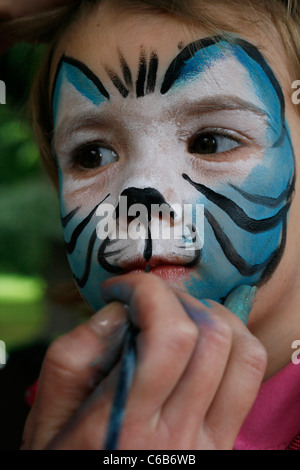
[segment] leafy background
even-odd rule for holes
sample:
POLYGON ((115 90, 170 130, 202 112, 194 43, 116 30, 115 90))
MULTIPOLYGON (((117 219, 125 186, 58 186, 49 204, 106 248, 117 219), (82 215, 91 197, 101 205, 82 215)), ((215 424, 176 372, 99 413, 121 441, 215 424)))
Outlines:
POLYGON ((82 312, 78 305, 78 298, 73 302, 72 288, 67 287, 72 279, 66 260, 60 224, 57 195, 40 163, 38 151, 27 115, 27 103, 31 82, 45 51, 43 46, 34 46, 27 44, 18 44, 3 55, 0 59, 0 79, 6 83, 6 104, 0 105, 0 340, 5 341, 8 352, 25 344, 41 340, 49 341, 54 337, 65 332, 80 321, 82 312), (61 295, 53 294, 58 286, 63 286, 64 294, 70 292, 69 299, 58 299, 61 295))

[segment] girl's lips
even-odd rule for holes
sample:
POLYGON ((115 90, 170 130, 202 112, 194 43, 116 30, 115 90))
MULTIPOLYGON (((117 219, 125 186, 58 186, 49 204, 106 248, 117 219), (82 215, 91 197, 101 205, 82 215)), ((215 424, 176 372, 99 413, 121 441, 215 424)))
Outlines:
MULTIPOLYGON (((189 278, 190 272, 191 272, 191 268, 178 265, 172 265, 161 265, 151 268, 150 272, 158 276, 166 281, 181 281, 185 278, 189 278)), ((144 272, 146 271, 142 269, 138 268, 137 269, 133 269, 128 272, 132 273, 144 272)))

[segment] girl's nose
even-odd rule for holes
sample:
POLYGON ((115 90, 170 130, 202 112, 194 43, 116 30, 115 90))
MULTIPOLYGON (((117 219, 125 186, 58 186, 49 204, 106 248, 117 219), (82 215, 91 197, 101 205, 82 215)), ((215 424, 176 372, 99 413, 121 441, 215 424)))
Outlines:
MULTIPOLYGON (((158 205, 161 213, 168 215, 174 220, 174 212, 163 196, 159 191, 154 188, 149 187, 147 188, 139 188, 131 187, 126 189, 122 192, 120 196, 127 198, 127 205, 128 209, 135 204, 139 204, 144 206, 147 211, 148 217, 148 221, 152 220, 151 219, 151 214, 153 210, 153 206, 154 204, 156 209, 158 205)), ((119 204, 116 210, 116 216, 118 219, 120 215, 119 210, 119 204)))

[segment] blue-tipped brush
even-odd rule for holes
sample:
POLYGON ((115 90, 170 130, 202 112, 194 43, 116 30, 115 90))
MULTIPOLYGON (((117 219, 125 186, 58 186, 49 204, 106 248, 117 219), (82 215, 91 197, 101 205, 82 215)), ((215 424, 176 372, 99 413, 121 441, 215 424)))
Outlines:
MULTIPOLYGON (((117 450, 118 446, 119 438, 123 422, 125 411, 125 407, 130 390, 136 366, 136 346, 135 341, 138 331, 132 324, 129 324, 125 337, 123 352, 122 353, 120 373, 112 407, 104 448, 106 450, 117 450)), ((146 267, 145 272, 150 272, 150 265, 146 267)))
POLYGON ((121 367, 116 392, 114 398, 104 449, 107 450, 116 450, 118 446, 119 438, 125 412, 125 408, 127 399, 131 386, 136 364, 136 352, 135 345, 136 329, 130 324, 126 333, 121 362, 121 367))

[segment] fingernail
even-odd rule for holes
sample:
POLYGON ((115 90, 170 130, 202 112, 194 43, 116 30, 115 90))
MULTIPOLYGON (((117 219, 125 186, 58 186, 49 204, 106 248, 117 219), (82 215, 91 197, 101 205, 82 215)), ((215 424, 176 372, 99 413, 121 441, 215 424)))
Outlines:
POLYGON ((113 302, 105 307, 99 312, 95 314, 89 319, 89 323, 90 327, 94 330, 102 341, 110 341, 123 332, 124 328, 126 328, 127 318, 128 318, 127 313, 125 306, 118 302, 113 302))
MULTIPOLYGON (((188 316, 198 325, 204 325, 211 326, 213 323, 211 317, 205 309, 201 309, 201 306, 197 307, 191 304, 180 298, 179 299, 179 300, 188 316)), ((205 305, 205 302, 201 301, 204 305, 205 305)), ((209 308, 211 308, 210 305, 209 308)))
POLYGON ((253 287, 245 285, 244 286, 240 286, 233 290, 227 297, 224 303, 224 306, 233 313, 241 319, 245 325, 247 325, 250 312, 251 312, 257 291, 257 287, 253 287))

